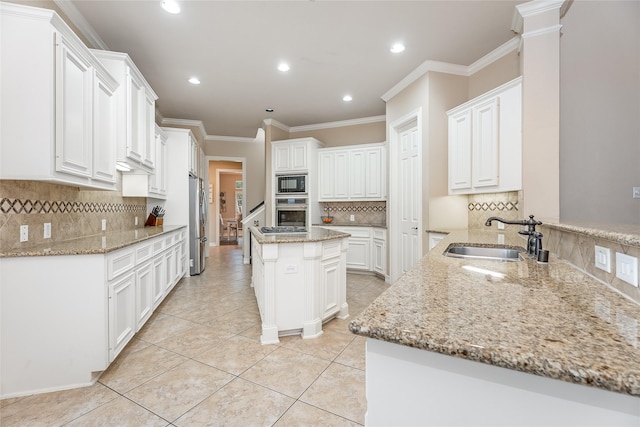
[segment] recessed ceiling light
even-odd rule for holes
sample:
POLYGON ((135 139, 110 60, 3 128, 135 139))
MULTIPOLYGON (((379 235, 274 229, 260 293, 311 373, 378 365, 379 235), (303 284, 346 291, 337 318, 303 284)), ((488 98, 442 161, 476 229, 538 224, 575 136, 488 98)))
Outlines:
POLYGON ((390 49, 391 52, 394 53, 399 53, 405 50, 405 46, 404 45, 400 43, 395 43, 390 49))
POLYGON ((266 108, 265 111, 269 113, 275 112, 274 111, 274 109, 272 108, 266 108))
POLYGON ((198 85, 202 82, 196 77, 192 77, 187 81, 190 83, 194 85, 198 85))
POLYGON ((169 13, 174 14, 176 14, 180 13, 181 8, 177 1, 173 0, 162 0, 161 3, 162 8, 169 13))
POLYGON ((282 72, 286 72, 289 71, 290 67, 288 64, 284 63, 280 63, 278 66, 278 70, 282 72))
POLYGON ((347 102, 352 101, 353 97, 349 95, 345 95, 343 98, 343 101, 347 102))

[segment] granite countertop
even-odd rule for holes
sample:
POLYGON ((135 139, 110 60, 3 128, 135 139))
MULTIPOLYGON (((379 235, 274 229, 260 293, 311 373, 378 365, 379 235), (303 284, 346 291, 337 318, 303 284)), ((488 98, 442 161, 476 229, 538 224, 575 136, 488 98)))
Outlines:
POLYGON ((625 245, 636 246, 640 247, 640 226, 634 225, 620 225, 589 223, 580 223, 578 222, 570 224, 562 223, 549 223, 545 222, 543 225, 553 229, 575 232, 586 235, 609 240, 625 245))
POLYGON ((0 257, 21 257, 38 256, 71 255, 101 254, 111 252, 143 241, 159 235, 177 230, 186 226, 177 226, 165 225, 163 226, 138 228, 131 230, 108 232, 87 236, 80 238, 34 246, 22 249, 16 249, 0 250, 0 257))
POLYGON ((450 234, 349 324, 350 331, 359 335, 547 377, 595 387, 640 397, 640 306, 607 286, 584 274, 566 262, 552 255, 548 264, 540 264, 528 258, 519 262, 504 262, 463 259, 443 256, 443 252, 450 243, 498 243, 498 236, 502 234, 505 244, 525 247, 526 241, 514 231, 457 230, 450 234))
POLYGON ((261 233, 259 229, 255 227, 251 227, 250 230, 254 238, 261 244, 295 243, 315 242, 329 240, 348 238, 350 234, 318 227, 312 226, 307 233, 281 233, 265 234, 261 233))

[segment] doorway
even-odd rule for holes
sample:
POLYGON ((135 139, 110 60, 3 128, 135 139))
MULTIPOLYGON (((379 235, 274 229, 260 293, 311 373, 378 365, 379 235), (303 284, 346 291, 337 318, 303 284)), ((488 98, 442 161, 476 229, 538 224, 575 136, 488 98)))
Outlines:
POLYGON ((245 158, 213 157, 208 157, 209 163, 209 227, 211 239, 210 246, 229 245, 243 245, 241 222, 244 214, 244 203, 246 188, 245 158))
POLYGON ((422 236, 420 232, 422 225, 422 110, 418 110, 392 123, 390 129, 389 220, 390 249, 389 253, 390 279, 392 283, 417 263, 422 253, 422 236))

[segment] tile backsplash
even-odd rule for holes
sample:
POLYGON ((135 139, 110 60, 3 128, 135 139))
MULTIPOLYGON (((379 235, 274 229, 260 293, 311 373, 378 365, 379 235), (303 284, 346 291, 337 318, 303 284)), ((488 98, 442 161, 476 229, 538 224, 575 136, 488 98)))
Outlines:
MULTIPOLYGON (((322 215, 329 215, 334 217, 333 222, 339 224, 346 224, 350 223, 382 226, 386 226, 386 202, 320 202, 322 215), (350 221, 350 215, 354 215, 354 222, 350 221)), ((320 218, 313 218, 311 223, 320 223, 320 218)))
POLYGON ((497 216, 507 220, 520 220, 524 218, 523 213, 519 210, 522 205, 522 191, 513 191, 511 192, 495 193, 477 194, 468 196, 468 228, 473 229, 480 229, 485 227, 485 223, 488 218, 492 216, 497 216))
POLYGON ((120 192, 114 191, 84 190, 77 187, 61 185, 37 181, 24 181, 0 180, 0 244, 4 249, 25 248, 49 242, 56 242, 101 233, 101 223, 104 218, 107 224, 106 231, 117 231, 143 227, 146 220, 147 205, 145 197, 123 197, 120 192), (29 225, 28 242, 20 242, 20 225, 29 225), (44 239, 44 223, 51 223, 51 239, 44 239), (134 224, 138 216, 138 227, 134 224))

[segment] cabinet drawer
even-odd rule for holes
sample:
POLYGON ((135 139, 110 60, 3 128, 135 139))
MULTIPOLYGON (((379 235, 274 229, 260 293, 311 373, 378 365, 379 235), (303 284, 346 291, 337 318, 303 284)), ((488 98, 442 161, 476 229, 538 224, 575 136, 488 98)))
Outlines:
POLYGON ((107 268, 108 280, 112 280, 117 277, 128 271, 132 270, 135 266, 135 253, 134 249, 127 249, 125 250, 118 251, 108 256, 107 261, 107 268))
POLYGON ((341 253, 341 241, 336 241, 334 242, 325 243, 322 248, 322 260, 331 259, 329 258, 339 257, 341 253))
POLYGON ((375 239, 379 239, 384 240, 385 238, 386 233, 384 229, 379 229, 373 228, 373 238, 375 239))
POLYGON ((153 245, 151 244, 145 244, 136 247, 135 250, 136 255, 135 256, 136 263, 140 264, 141 263, 151 258, 153 254, 153 245))
POLYGON ((169 247, 173 245, 173 241, 174 237, 173 235, 168 235, 164 237, 165 247, 169 247))
POLYGON ((182 236, 183 236, 182 232, 177 232, 179 233, 175 233, 173 240, 174 244, 178 243, 182 240, 182 236))
POLYGON ((351 237, 362 238, 370 238, 371 236, 371 228, 369 227, 346 227, 342 230, 347 233, 351 234, 351 237))
POLYGON ((165 242, 164 239, 158 239, 152 243, 153 251, 154 256, 163 250, 165 246, 165 242))

